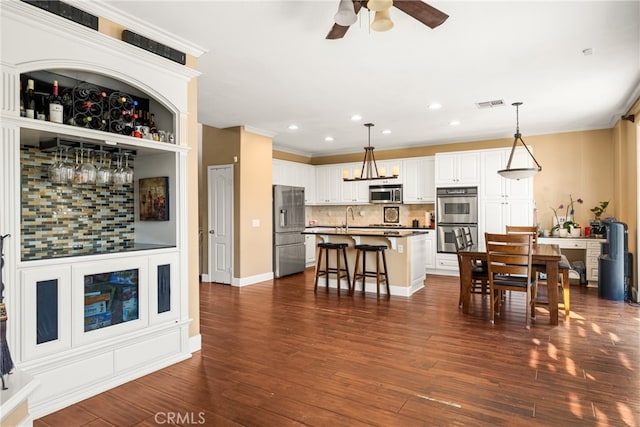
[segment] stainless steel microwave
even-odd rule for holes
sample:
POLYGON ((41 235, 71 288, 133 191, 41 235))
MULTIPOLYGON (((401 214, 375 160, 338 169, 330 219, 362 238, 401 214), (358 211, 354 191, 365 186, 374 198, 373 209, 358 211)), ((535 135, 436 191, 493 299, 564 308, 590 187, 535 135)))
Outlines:
POLYGON ((370 203, 402 203, 403 197, 403 190, 401 184, 391 184, 387 185, 369 185, 369 199, 370 203))

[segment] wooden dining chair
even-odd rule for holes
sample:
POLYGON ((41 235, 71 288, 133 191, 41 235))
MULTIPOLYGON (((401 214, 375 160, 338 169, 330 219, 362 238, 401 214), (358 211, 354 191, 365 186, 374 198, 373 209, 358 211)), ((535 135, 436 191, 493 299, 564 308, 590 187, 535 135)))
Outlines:
MULTIPOLYGON (((565 310, 565 319, 570 318, 570 292, 569 271, 571 267, 566 255, 561 255, 561 260, 559 263, 559 271, 558 284, 562 291, 564 308, 565 310)), ((506 230, 507 234, 517 233, 515 234, 530 233, 533 237, 533 242, 534 248, 538 243, 538 228, 535 226, 513 226, 507 225, 506 230)), ((534 270, 534 274, 542 273, 546 274, 545 266, 535 266, 534 270)), ((542 285, 546 286, 546 280, 542 280, 538 277, 538 286, 542 285)))
MULTIPOLYGON (((471 278, 471 282, 470 287, 471 293, 479 293, 486 294, 489 282, 486 266, 476 264, 475 261, 472 261, 471 278)), ((458 251, 465 249, 467 246, 464 236, 464 230, 461 228, 454 228, 454 241, 456 248, 456 252, 458 252, 458 259, 459 269, 461 272, 461 267, 462 259, 458 251)), ((462 306, 462 291, 463 285, 461 276, 460 281, 460 287, 459 306, 462 306)))
POLYGON ((522 292, 526 294, 525 307, 525 328, 530 329, 530 317, 535 317, 535 301, 537 289, 537 275, 533 274, 532 266, 533 236, 527 233, 515 234, 499 234, 485 233, 489 281, 489 291, 492 301, 490 307, 491 311, 490 318, 491 323, 495 323, 495 314, 500 312, 502 300, 500 296, 502 291, 511 291, 522 292))

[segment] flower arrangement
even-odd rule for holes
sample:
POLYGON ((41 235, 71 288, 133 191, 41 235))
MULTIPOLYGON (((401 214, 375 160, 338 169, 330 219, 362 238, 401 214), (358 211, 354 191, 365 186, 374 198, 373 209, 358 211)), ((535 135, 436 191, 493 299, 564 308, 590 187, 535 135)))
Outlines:
POLYGON ((594 213, 596 221, 597 220, 599 220, 601 216, 605 211, 608 206, 609 202, 608 200, 606 201, 601 201, 600 204, 590 209, 590 211, 594 213))
MULTIPOLYGON (((571 229, 579 226, 579 224, 574 221, 574 216, 575 212, 574 205, 576 202, 580 204, 584 203, 583 199, 579 198, 575 200, 573 198, 570 194, 570 201, 568 205, 567 203, 564 220, 562 224, 562 228, 566 229, 567 231, 571 231, 571 229)), ((560 204, 557 208, 550 208, 553 210, 556 221, 556 224, 552 228, 552 230, 557 230, 561 227, 560 220, 558 216, 557 211, 565 208, 564 204, 560 204)))

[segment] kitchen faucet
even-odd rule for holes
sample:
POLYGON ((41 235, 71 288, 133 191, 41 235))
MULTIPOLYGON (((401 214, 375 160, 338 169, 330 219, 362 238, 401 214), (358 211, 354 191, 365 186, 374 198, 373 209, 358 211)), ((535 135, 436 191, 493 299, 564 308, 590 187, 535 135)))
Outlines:
POLYGON ((348 212, 351 211, 353 221, 355 218, 353 208, 352 206, 348 206, 346 209, 345 214, 345 224, 344 222, 345 228, 345 232, 348 232, 348 212))

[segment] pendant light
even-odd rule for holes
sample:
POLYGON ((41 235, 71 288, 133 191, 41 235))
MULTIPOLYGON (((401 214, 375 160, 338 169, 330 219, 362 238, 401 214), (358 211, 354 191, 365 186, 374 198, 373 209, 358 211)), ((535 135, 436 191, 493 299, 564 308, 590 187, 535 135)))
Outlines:
POLYGON ((498 171, 501 176, 508 179, 516 179, 516 180, 533 177, 536 173, 540 172, 542 168, 522 139, 519 129, 519 107, 523 102, 516 102, 511 105, 516 106, 516 131, 512 148, 506 168, 498 171), (520 141, 537 167, 523 168, 511 168, 512 162, 518 141, 520 141))
POLYGON ((392 169, 392 176, 385 176, 387 171, 383 168, 378 169, 373 151, 375 149, 371 145, 371 128, 375 125, 372 123, 367 123, 363 125, 368 128, 368 145, 364 147, 365 153, 361 170, 354 170, 354 178, 349 178, 349 171, 347 170, 343 171, 343 181, 375 180, 384 179, 393 179, 398 178, 399 172, 398 167, 394 166, 392 169))

